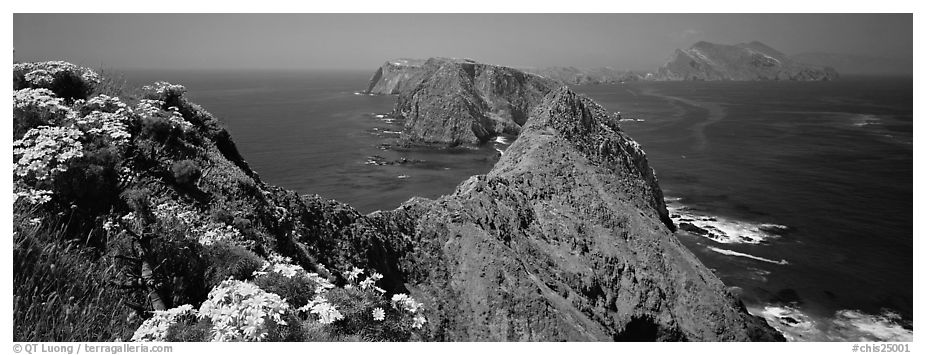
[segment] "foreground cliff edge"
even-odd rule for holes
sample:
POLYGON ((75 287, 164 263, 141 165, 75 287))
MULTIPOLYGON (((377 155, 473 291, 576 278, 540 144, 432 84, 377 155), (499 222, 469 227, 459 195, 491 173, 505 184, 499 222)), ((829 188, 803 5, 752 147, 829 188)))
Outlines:
POLYGON ((671 233, 660 189, 642 151, 597 104, 562 87, 549 93, 530 112, 516 141, 488 175, 469 177, 453 193, 436 200, 413 198, 395 210, 362 215, 344 204, 267 185, 248 167, 219 121, 183 96, 184 87, 162 83, 144 88, 139 96, 114 97, 119 94, 91 71, 60 62, 17 64, 14 68, 14 189, 19 197, 14 204, 14 341, 89 340, 255 341, 408 340, 668 340, 713 341, 784 340, 765 321, 751 315, 671 233))

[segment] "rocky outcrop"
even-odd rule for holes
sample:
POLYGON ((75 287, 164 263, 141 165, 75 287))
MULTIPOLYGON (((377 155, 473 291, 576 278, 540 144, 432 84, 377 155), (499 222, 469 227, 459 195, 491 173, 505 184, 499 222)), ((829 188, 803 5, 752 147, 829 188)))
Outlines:
POLYGON ((631 81, 638 81, 643 79, 643 75, 634 72, 617 70, 609 67, 603 67, 583 69, 574 67, 548 67, 544 68, 524 68, 523 71, 536 74, 569 85, 586 85, 609 84, 614 84, 631 81))
POLYGON ((723 45, 700 41, 688 49, 677 49, 666 63, 658 69, 652 79, 659 80, 730 80, 745 81, 768 80, 785 80, 808 81, 831 80, 838 78, 838 73, 832 68, 805 64, 792 60, 782 53, 760 42, 743 43, 735 45, 723 45))
POLYGON ((408 289, 433 312, 429 316, 432 334, 439 340, 493 341, 506 340, 583 340, 587 341, 618 340, 652 341, 659 340, 714 341, 777 340, 783 339, 762 320, 748 314, 739 302, 725 290, 724 285, 672 235, 659 188, 642 151, 597 104, 562 87, 549 95, 533 112, 519 137, 489 174, 468 179, 452 194, 433 201, 414 200, 396 211, 419 210, 407 251, 396 259, 408 289))
POLYGON ((426 69, 424 68, 425 60, 417 59, 409 59, 403 58, 388 61, 375 71, 370 80, 368 88, 363 92, 367 94, 393 95, 408 91, 415 87, 423 80, 426 69))
POLYGON ((531 109, 538 104, 545 95, 560 84, 555 81, 507 67, 478 63, 468 60, 431 58, 422 65, 422 81, 411 90, 400 92, 393 114, 406 118, 401 140, 407 144, 421 144, 454 146, 464 144, 480 144, 500 134, 516 135, 525 122, 531 109))

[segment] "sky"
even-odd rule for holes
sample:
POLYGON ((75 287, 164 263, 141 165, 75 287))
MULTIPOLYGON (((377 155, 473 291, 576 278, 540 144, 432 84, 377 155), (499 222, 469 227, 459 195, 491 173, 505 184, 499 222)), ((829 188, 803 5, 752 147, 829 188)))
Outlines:
POLYGON ((725 44, 760 41, 787 54, 822 52, 870 55, 913 59, 913 14, 13 14, 14 59, 21 61, 44 60, 65 60, 87 66, 120 69, 167 69, 190 70, 215 69, 308 70, 327 69, 370 70, 393 58, 423 58, 436 56, 470 58, 487 63, 521 67, 568 66, 587 67, 609 66, 617 69, 652 71, 666 60, 676 48, 686 48, 700 40, 725 44))

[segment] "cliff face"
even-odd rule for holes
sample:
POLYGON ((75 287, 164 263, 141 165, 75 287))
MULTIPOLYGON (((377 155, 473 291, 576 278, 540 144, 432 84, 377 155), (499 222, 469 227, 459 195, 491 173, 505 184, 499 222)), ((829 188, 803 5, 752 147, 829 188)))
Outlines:
POLYGON ((411 90, 400 92, 395 109, 395 114, 407 118, 401 139, 408 144, 434 144, 452 146, 463 144, 480 144, 499 134, 516 135, 527 119, 529 112, 544 96, 559 84, 554 81, 506 67, 478 63, 466 60, 454 60, 431 58, 423 66, 422 81, 411 90))
POLYGON ((398 59, 385 62, 381 67, 376 70, 370 80, 368 87, 364 93, 369 94, 392 95, 410 90, 419 84, 424 77, 423 75, 427 70, 424 68, 425 60, 415 59, 398 59))
POLYGON ((547 78, 552 79, 564 84, 575 85, 613 84, 630 81, 635 81, 642 80, 643 76, 637 73, 617 70, 609 67, 604 67, 583 69, 572 67, 548 67, 544 68, 526 68, 521 70, 529 73, 533 73, 547 78))
POLYGON ((694 44, 690 49, 676 49, 666 64, 658 68, 655 80, 736 80, 740 81, 763 80, 789 80, 808 81, 831 80, 838 78, 838 73, 832 68, 815 66, 794 61, 778 51, 759 42, 742 43, 735 45, 722 45, 702 41, 694 44))
POLYGON ((422 210, 416 224, 411 249, 398 260, 410 291, 433 310, 431 331, 440 340, 593 340, 678 340, 705 341, 782 340, 763 320, 749 315, 718 279, 675 239, 670 231, 660 190, 641 150, 597 104, 562 87, 549 95, 535 110, 516 141, 489 174, 468 179, 453 194, 434 201, 413 201, 402 208, 422 210))

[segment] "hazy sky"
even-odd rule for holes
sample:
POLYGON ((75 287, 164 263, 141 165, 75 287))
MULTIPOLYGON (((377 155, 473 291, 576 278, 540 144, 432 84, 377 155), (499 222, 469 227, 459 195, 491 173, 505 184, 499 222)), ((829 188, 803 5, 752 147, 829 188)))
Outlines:
POLYGON ((424 58, 433 56, 468 57, 482 62, 515 66, 611 66, 619 69, 654 70, 678 47, 687 47, 699 40, 728 44, 759 40, 787 54, 815 51, 913 58, 913 20, 910 14, 507 14, 14 14, 15 60, 61 59, 93 67, 172 69, 373 69, 388 59, 402 57, 424 58))

